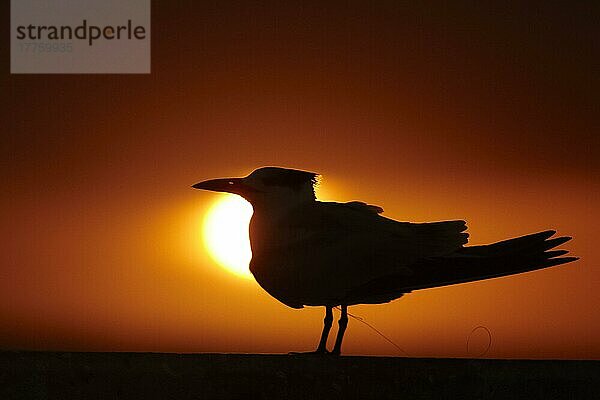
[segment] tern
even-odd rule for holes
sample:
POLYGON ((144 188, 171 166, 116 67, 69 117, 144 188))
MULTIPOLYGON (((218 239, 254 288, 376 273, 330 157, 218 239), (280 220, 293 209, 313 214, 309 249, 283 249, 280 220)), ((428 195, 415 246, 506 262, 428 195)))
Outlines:
POLYGON ((306 306, 325 306, 324 326, 315 354, 341 355, 342 342, 348 322, 348 307, 360 304, 382 304, 399 298, 411 291, 494 278, 536 270, 575 261, 578 257, 563 257, 567 250, 551 250, 568 241, 570 237, 553 237, 556 231, 549 230, 485 245, 469 246, 466 222, 462 220, 421 223, 401 222, 382 216, 383 211, 381 207, 356 201, 342 203, 317 201, 314 189, 319 175, 313 172, 277 167, 262 167, 241 178, 212 179, 195 184, 193 188, 239 195, 251 203, 254 211, 249 226, 249 234, 252 256, 249 268, 259 285, 281 303, 296 309, 306 306), (331 353, 326 348, 335 306, 341 310, 335 343, 331 353))

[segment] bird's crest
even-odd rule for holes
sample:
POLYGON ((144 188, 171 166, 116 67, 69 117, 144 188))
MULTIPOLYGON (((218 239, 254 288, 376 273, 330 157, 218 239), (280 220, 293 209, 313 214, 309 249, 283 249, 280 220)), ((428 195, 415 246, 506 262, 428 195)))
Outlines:
POLYGON ((309 186, 312 190, 314 197, 314 189, 318 181, 319 174, 301 170, 290 169, 278 167, 263 167, 253 172, 253 176, 255 174, 260 177, 260 179, 265 186, 278 186, 287 187, 297 191, 299 191, 309 186))

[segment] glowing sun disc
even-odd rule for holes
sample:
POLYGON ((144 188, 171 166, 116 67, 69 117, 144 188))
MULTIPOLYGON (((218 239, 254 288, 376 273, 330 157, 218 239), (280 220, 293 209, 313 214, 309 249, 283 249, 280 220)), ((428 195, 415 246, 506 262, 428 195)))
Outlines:
POLYGON ((253 211, 252 206, 245 200, 239 196, 227 194, 210 208, 205 218, 203 226, 203 234, 204 244, 212 258, 220 265, 230 272, 242 277, 248 278, 252 276, 249 270, 249 264, 251 257, 248 228, 253 211))

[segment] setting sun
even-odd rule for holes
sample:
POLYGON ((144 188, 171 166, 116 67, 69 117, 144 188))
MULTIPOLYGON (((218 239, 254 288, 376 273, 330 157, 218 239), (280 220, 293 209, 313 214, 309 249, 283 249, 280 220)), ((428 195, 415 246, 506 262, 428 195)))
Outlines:
POLYGON ((241 277, 250 278, 251 274, 248 268, 251 257, 251 252, 248 233, 248 225, 253 212, 252 207, 247 201, 236 195, 226 194, 210 208, 204 221, 203 230, 203 237, 204 243, 212 258, 220 265, 229 271, 241 277))

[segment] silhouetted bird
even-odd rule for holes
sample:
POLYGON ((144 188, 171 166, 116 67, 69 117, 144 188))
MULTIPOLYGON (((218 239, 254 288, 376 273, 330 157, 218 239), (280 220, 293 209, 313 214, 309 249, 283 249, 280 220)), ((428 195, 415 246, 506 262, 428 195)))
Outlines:
POLYGON ((339 328, 332 354, 340 354, 342 341, 348 320, 347 307, 352 305, 386 303, 414 290, 468 282, 526 272, 574 261, 577 257, 560 257, 568 252, 564 250, 549 250, 568 241, 570 237, 551 238, 556 231, 550 230, 486 245, 464 247, 468 240, 466 221, 458 220, 427 223, 400 222, 381 216, 383 208, 356 201, 345 203, 316 201, 314 190, 317 174, 305 171, 275 167, 264 167, 256 170, 246 177, 209 180, 193 185, 198 189, 239 194, 253 205, 254 212, 250 224, 250 239, 252 254, 250 270, 259 284, 271 295, 289 307, 324 306, 326 310, 322 334, 315 353, 327 354, 326 343, 333 319, 332 307, 340 306, 339 328))

